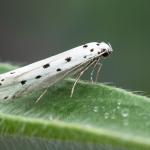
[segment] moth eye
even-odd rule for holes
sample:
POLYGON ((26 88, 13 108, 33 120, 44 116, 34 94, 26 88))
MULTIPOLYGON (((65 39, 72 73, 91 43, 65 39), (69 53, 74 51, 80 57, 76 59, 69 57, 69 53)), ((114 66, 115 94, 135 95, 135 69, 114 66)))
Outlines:
POLYGON ((104 52, 106 53, 102 54, 103 57, 106 57, 110 54, 108 52, 104 52))

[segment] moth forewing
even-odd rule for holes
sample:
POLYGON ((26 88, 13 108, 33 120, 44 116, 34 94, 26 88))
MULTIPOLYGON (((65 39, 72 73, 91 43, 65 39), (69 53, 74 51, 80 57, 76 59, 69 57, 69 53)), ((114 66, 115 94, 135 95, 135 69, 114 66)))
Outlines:
POLYGON ((72 49, 62 53, 56 55, 45 59, 17 69, 0 75, 0 100, 7 100, 24 95, 31 92, 32 91, 36 91, 36 90, 48 87, 54 84, 65 77, 70 75, 75 72, 80 70, 90 62, 90 63, 96 59, 102 56, 106 56, 112 52, 112 48, 107 44, 103 42, 102 43, 92 42, 72 49))

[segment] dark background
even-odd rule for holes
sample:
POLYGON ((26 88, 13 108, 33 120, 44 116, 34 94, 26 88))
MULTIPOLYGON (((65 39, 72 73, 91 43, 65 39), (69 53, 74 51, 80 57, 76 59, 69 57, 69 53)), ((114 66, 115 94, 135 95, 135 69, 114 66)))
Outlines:
POLYGON ((110 42, 114 50, 112 56, 105 60, 100 74, 100 82, 111 82, 116 86, 135 91, 144 91, 145 95, 150 95, 150 87, 149 85, 150 69, 149 65, 150 61, 150 1, 148 0, 73 0, 45 0, 41 1, 37 0, 0 0, 0 62, 16 62, 26 64, 42 59, 88 42, 97 41, 101 41, 110 42))

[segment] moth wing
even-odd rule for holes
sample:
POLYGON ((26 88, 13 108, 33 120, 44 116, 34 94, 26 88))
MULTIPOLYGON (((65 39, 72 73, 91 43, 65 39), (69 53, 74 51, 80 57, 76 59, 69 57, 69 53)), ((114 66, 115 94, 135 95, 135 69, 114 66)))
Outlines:
POLYGON ((79 66, 76 66, 72 68, 61 72, 52 76, 46 75, 48 76, 46 76, 41 80, 40 80, 37 82, 36 83, 33 79, 30 83, 30 84, 27 85, 26 88, 23 89, 18 91, 18 92, 15 93, 15 97, 20 97, 21 95, 25 95, 30 92, 32 92, 36 90, 36 91, 44 88, 47 88, 53 85, 66 77, 74 75, 77 71, 78 73, 80 69, 81 70, 84 66, 83 66, 77 65, 79 66))
MULTIPOLYGON (((48 74, 41 79, 42 80, 36 80, 36 82, 34 78, 32 78, 29 82, 28 80, 28 84, 27 84, 22 87, 23 86, 19 83, 21 82, 17 82, 15 83, 11 82, 11 85, 10 83, 5 85, 5 86, 0 87, 0 100, 7 100, 19 97, 23 95, 27 95, 25 94, 30 93, 36 90, 36 91, 42 89, 42 88, 46 88, 51 86, 61 80, 67 76, 70 76, 81 69, 84 66, 79 65, 77 66, 76 66, 70 69, 66 70, 63 71, 56 74, 52 76, 51 76, 48 74)), ((25 73, 24 75, 26 75, 25 73)))
POLYGON ((0 89, 0 100, 4 100, 2 101, 7 100, 11 98, 12 98, 19 89, 20 88, 19 84, 14 85, 2 87, 0 89))

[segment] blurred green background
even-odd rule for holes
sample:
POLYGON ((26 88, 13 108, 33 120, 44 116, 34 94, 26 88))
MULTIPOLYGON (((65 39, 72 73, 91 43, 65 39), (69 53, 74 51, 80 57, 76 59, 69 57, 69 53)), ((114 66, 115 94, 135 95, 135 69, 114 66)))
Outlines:
MULTIPOLYGON (((3 62, 13 62, 30 63, 50 56, 85 43, 95 41, 101 41, 110 42, 114 50, 113 54, 103 62, 103 66, 100 75, 100 82, 110 82, 116 86, 135 91, 144 91, 145 95, 150 95, 150 88, 149 83, 150 71, 149 67, 150 61, 150 17, 150 0, 73 0, 45 0, 41 1, 37 0, 0 0, 0 60, 3 62)), ((90 78, 88 74, 86 78, 90 78)))

